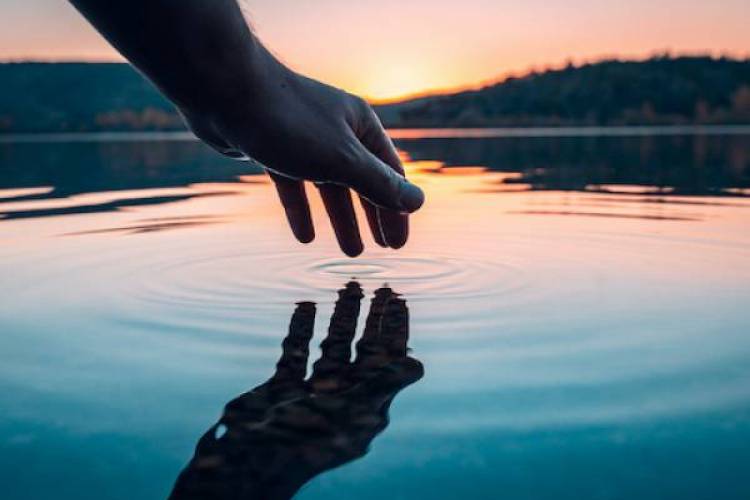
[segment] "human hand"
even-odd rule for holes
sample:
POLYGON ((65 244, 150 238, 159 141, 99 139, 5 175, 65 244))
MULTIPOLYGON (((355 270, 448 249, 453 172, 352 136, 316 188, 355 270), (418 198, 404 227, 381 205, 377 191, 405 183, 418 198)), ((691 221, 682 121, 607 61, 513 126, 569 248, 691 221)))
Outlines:
POLYGON ((268 381, 228 403, 220 420, 199 440, 194 457, 178 478, 170 498, 174 500, 206 499, 288 499, 314 476, 364 455, 373 439, 387 427, 389 406, 400 391, 424 376, 421 363, 407 355, 408 329, 408 312, 405 301, 387 287, 376 291, 361 340, 357 341, 355 361, 349 361, 363 292, 357 283, 349 283, 339 294, 326 339, 321 343, 322 357, 314 364, 312 376, 305 380, 310 340, 313 334, 315 304, 300 303, 293 315, 276 372, 268 381))
POLYGON ((408 214, 419 209, 425 199, 422 190, 405 180, 403 168, 392 144, 375 114, 365 101, 343 91, 302 76, 289 69, 266 49, 247 24, 243 10, 237 0, 136 0, 113 2, 94 0, 71 0, 76 7, 131 63, 147 76, 177 106, 196 135, 217 150, 235 158, 256 160, 268 170, 275 183, 293 233, 302 243, 314 240, 314 231, 303 180, 317 183, 341 249, 349 256, 359 255, 363 248, 349 190, 353 189, 362 197, 367 219, 376 242, 383 247, 401 248, 408 239, 408 214))
POLYGON ((405 179, 399 156, 372 108, 362 99, 289 70, 263 49, 253 62, 246 91, 229 92, 225 102, 214 104, 211 113, 183 110, 186 120, 197 136, 222 153, 235 158, 249 158, 257 161, 267 169, 276 187, 294 235, 300 242, 309 243, 315 236, 308 200, 303 181, 312 181, 317 185, 342 251, 352 257, 359 255, 363 247, 349 189, 359 194, 374 239, 380 246, 398 249, 406 243, 408 236, 408 214, 419 209, 425 200, 423 192, 405 179))

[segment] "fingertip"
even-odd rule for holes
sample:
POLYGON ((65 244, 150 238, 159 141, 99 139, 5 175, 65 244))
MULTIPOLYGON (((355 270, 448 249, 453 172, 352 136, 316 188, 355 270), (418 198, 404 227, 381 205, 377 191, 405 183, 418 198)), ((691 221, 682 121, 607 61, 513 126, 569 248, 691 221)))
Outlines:
POLYGON ((293 211, 287 210, 287 219, 292 233, 297 241, 303 244, 310 244, 315 238, 315 232, 309 213, 305 214, 300 214, 293 211))
POLYGON ((388 246, 393 249, 401 249, 407 242, 409 234, 409 216, 405 214, 389 210, 381 209, 381 221, 384 238, 388 246))
POLYGON ((389 240, 389 247, 395 250, 401 249, 402 248, 406 245, 407 241, 407 239, 405 238, 400 240, 394 241, 392 244, 389 240))
POLYGON ((303 182, 287 178, 272 172, 268 172, 276 187, 278 195, 284 209, 289 226, 295 238, 300 242, 304 244, 310 243, 315 237, 315 233, 309 205, 305 189, 303 182))
POLYGON ((309 228, 309 229, 293 231, 295 237, 300 243, 304 244, 308 244, 314 241, 315 237, 315 233, 313 228, 309 228))
POLYGON ((352 243, 348 245, 341 245, 341 249, 344 253, 346 255, 351 258, 355 258, 362 254, 364 250, 364 245, 361 242, 357 243, 352 243))
POLYGON ((425 195, 421 188, 404 179, 399 188, 399 204, 403 210, 409 213, 412 213, 420 209, 424 203, 425 199, 425 195))

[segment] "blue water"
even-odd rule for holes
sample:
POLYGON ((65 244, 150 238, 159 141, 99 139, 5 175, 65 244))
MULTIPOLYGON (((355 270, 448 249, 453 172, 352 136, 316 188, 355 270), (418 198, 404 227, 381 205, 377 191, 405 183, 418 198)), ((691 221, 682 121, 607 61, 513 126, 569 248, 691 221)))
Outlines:
POLYGON ((225 451, 244 449, 238 475, 223 476, 210 487, 252 483, 249 472, 285 471, 268 481, 279 485, 308 470, 299 498, 516 498, 689 499, 750 497, 750 216, 750 135, 740 130, 627 131, 615 134, 485 133, 395 133, 410 176, 427 190, 428 204, 413 218, 411 243, 399 252, 380 250, 368 239, 365 255, 353 261, 340 255, 317 198, 312 196, 318 239, 308 247, 297 244, 285 226, 273 190, 255 166, 223 160, 184 135, 6 138, 0 146, 0 478, 4 498, 166 498, 190 462, 199 438, 223 418, 230 430, 204 464, 226 463, 225 451), (224 412, 225 405, 271 378, 297 302, 315 302, 318 311, 307 365, 312 372, 341 288, 353 278, 364 290, 355 342, 361 336, 375 291, 386 285, 399 294, 409 318, 380 322, 380 336, 405 342, 407 326, 409 351, 372 355, 364 379, 356 365, 305 386, 315 397, 285 393, 264 402, 262 416, 224 412), (324 431, 311 429, 310 408, 328 404, 324 431), (422 375, 400 369, 407 357, 423 366, 422 375), (351 451, 371 443, 365 455, 351 451), (391 399, 388 426, 382 418, 391 399))

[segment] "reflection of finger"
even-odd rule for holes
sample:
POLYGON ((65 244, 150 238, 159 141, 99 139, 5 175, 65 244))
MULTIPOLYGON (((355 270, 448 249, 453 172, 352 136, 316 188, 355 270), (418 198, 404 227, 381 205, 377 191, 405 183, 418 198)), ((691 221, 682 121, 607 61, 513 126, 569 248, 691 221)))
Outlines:
POLYGON ((370 310, 366 320, 366 324, 362 337, 358 342, 356 346, 357 356, 354 364, 359 367, 367 367, 384 365, 388 362, 387 356, 387 350, 382 341, 381 333, 386 305, 398 296, 389 288, 381 288, 376 291, 371 303, 370 310))
POLYGON ((342 186, 331 184, 322 184, 318 186, 327 212, 341 249, 345 254, 351 257, 355 257, 363 252, 363 247, 349 189, 342 186))
POLYGON ((377 244, 382 247, 387 247, 380 221, 380 209, 364 198, 360 197, 361 204, 363 208, 374 239, 377 244))
POLYGON ((367 341, 374 340, 379 333, 386 303, 393 298, 397 297, 393 290, 387 287, 383 287, 375 291, 370 307, 369 313, 367 317, 364 331, 361 341, 367 341))
POLYGON ((409 313, 406 305, 406 301, 400 298, 395 298, 386 302, 383 318, 381 325, 381 337, 389 355, 394 358, 401 358, 406 356, 409 336, 409 313))
POLYGON ((272 379, 276 382, 287 381, 302 382, 305 377, 309 352, 309 342, 313 335, 316 307, 314 303, 308 302, 303 302, 298 304, 290 322, 288 334, 282 344, 282 354, 276 366, 276 372, 272 379))
POLYGON ((314 239, 315 235, 308 201, 303 181, 294 180, 271 172, 268 172, 275 185, 282 204, 285 210, 288 222, 296 239, 303 243, 309 243, 314 239))
POLYGON ((337 384, 335 378, 340 375, 343 369, 349 366, 351 355, 351 343, 355 334, 356 326, 360 308, 360 303, 363 296, 362 290, 359 284, 355 282, 349 282, 345 288, 339 291, 339 298, 336 303, 327 336, 321 344, 322 356, 313 366, 313 374, 310 380, 311 384, 317 389, 328 389, 328 384, 337 384))

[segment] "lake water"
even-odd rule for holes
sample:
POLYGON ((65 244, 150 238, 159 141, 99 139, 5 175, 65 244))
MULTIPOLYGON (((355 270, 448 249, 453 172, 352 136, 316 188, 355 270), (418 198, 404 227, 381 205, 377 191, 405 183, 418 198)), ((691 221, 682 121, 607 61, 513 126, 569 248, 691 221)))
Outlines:
MULTIPOLYGON (((393 131, 411 178, 425 189, 429 201, 413 218, 411 241, 402 251, 383 251, 367 239, 365 255, 353 260, 340 255, 316 194, 312 196, 318 237, 310 246, 297 245, 287 228, 273 189, 257 167, 220 158, 184 134, 5 138, 0 143, 0 481, 3 499, 155 499, 167 497, 205 431, 231 454, 241 474, 223 476, 218 485, 246 484, 249 476, 276 471, 275 482, 285 482, 302 470, 311 477, 298 499, 461 498, 750 499, 750 129, 570 131, 393 131), (388 354, 423 365, 423 374, 376 366, 387 375, 368 385, 355 378, 356 391, 337 396, 338 374, 321 378, 322 396, 306 400, 305 412, 327 404, 325 430, 313 426, 295 401, 249 425, 244 412, 214 427, 227 403, 266 381, 273 373, 297 303, 308 301, 318 304, 309 364, 317 360, 339 290, 352 279, 361 285, 360 332, 375 291, 386 284, 402 297, 389 299, 382 335, 404 336, 407 306, 410 353, 388 354), (250 434, 235 434, 233 418, 250 434), (390 400, 390 424, 383 430, 390 400), (358 458, 371 438, 370 452, 358 458)), ((351 284, 340 305, 341 314, 356 315, 357 287, 351 284)))

